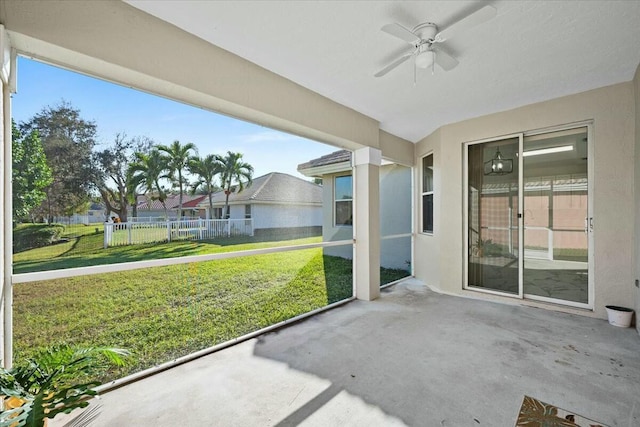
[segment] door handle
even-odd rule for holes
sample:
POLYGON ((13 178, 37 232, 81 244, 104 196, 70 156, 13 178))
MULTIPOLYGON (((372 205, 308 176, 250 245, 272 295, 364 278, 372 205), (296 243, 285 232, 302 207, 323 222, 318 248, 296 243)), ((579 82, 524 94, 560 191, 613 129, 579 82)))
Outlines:
POLYGON ((593 232, 594 226, 594 222, 593 217, 585 217, 584 228, 584 233, 593 232))

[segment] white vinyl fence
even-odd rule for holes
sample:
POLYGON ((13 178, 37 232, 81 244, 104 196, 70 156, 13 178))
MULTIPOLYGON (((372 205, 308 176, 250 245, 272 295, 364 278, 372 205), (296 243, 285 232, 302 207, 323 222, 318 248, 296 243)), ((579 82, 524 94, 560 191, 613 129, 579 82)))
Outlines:
MULTIPOLYGON (((177 221, 177 216, 170 217, 162 216, 151 217, 143 216, 136 217, 128 217, 127 222, 143 222, 147 223, 152 222, 166 222, 167 220, 172 221, 177 221)), ((188 217, 190 216, 183 216, 181 221, 188 220, 196 220, 200 218, 197 216, 188 217)))
POLYGON ((177 240, 205 240, 223 237, 242 236, 253 236, 253 228, 252 219, 215 219, 209 220, 199 219, 192 220, 170 221, 114 223, 108 222, 104 224, 104 247, 160 242, 169 242, 177 240))
POLYGON ((62 216, 54 217, 52 222, 67 225, 83 225, 98 224, 103 222, 105 218, 104 213, 102 212, 99 214, 92 215, 86 214, 75 214, 71 216, 62 216))

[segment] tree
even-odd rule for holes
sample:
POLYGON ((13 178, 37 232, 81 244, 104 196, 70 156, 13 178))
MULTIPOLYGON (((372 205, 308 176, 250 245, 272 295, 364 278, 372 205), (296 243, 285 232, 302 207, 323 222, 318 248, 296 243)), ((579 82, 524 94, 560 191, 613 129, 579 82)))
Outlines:
POLYGON ((240 192, 247 186, 251 185, 254 168, 249 164, 242 161, 243 154, 229 151, 226 156, 221 158, 222 163, 221 180, 222 187, 225 193, 225 199, 224 218, 229 218, 229 197, 231 193, 235 191, 240 192))
POLYGON ((13 216, 14 220, 22 219, 28 217, 33 210, 40 205, 46 197, 44 190, 52 181, 52 175, 38 134, 35 130, 26 135, 22 134, 12 119, 12 148, 13 216))
POLYGON ((92 162, 92 151, 95 144, 97 130, 95 122, 85 120, 80 117, 80 110, 74 108, 67 102, 62 101, 59 105, 53 107, 49 106, 44 108, 27 122, 19 124, 18 129, 25 135, 29 135, 34 131, 38 131, 48 164, 52 172, 52 181, 45 189, 46 197, 39 209, 40 215, 45 216, 49 222, 53 221, 53 217, 59 215, 69 215, 75 212, 90 199, 90 193, 94 180, 92 162))
POLYGON ((128 207, 136 204, 136 192, 129 173, 129 164, 135 161, 135 153, 148 151, 152 142, 144 138, 137 138, 127 139, 126 134, 117 134, 112 146, 94 154, 95 171, 94 176, 94 184, 100 194, 108 212, 115 212, 123 223, 128 221, 128 207))
POLYGON ((175 186, 177 186, 179 190, 179 200, 178 219, 182 218, 183 193, 185 182, 184 172, 186 172, 190 163, 194 159, 193 153, 197 153, 197 147, 192 143, 187 143, 183 145, 176 139, 170 146, 160 145, 156 148, 164 154, 168 173, 168 175, 175 186))
POLYGON ((140 190, 153 199, 159 200, 163 206, 165 213, 165 217, 167 217, 167 208, 165 202, 167 196, 165 190, 159 182, 166 177, 165 172, 167 168, 164 156, 156 148, 149 150, 149 153, 139 152, 135 153, 135 158, 134 162, 130 164, 128 172, 129 180, 131 186, 134 191, 140 190))
POLYGON ((196 181, 192 186, 192 190, 194 194, 200 187, 204 190, 208 196, 209 208, 209 219, 213 219, 213 208, 212 195, 217 189, 215 182, 216 177, 221 173, 223 164, 219 155, 210 154, 203 158, 199 157, 193 158, 189 165, 189 171, 197 177, 196 181))

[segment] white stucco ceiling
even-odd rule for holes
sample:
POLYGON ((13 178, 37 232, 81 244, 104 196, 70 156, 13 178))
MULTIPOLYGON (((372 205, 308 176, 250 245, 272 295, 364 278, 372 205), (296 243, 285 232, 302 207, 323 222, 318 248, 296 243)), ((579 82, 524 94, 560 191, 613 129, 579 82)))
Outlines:
POLYGON ((497 8, 497 17, 445 42, 446 49, 460 61, 459 65, 448 73, 437 67, 433 76, 430 70, 418 70, 417 85, 413 84, 413 67, 410 60, 380 79, 373 74, 410 48, 407 44, 380 31, 383 25, 395 22, 409 28, 426 21, 434 22, 442 29, 462 16, 480 8, 487 2, 465 1, 171 1, 130 0, 129 4, 340 103, 378 120, 382 130, 415 142, 445 124, 612 84, 631 80, 640 60, 640 1, 498 1, 488 2, 497 8))

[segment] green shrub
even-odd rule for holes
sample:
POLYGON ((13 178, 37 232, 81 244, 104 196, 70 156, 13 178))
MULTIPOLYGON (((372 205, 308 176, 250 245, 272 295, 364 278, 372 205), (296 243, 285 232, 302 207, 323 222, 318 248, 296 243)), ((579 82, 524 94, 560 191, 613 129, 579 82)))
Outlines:
POLYGON ((47 246, 58 242, 64 230, 64 226, 60 224, 21 224, 13 229, 13 251, 16 253, 31 249, 47 246))

